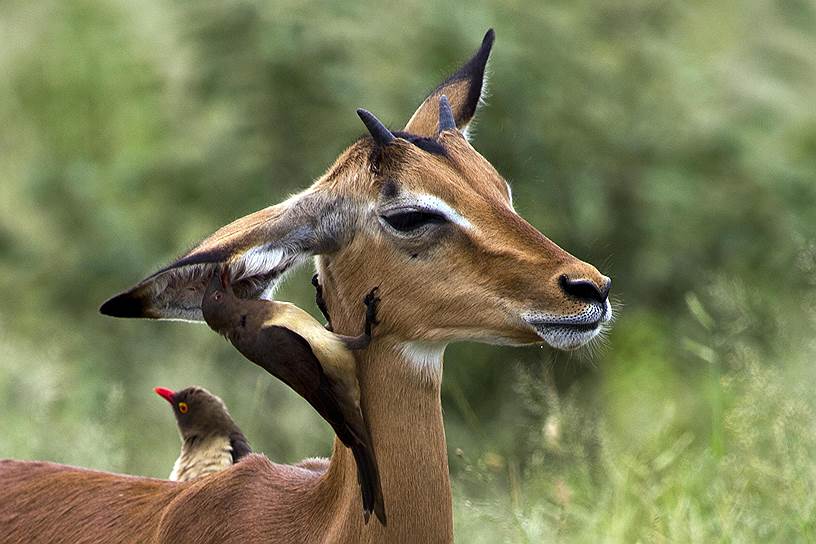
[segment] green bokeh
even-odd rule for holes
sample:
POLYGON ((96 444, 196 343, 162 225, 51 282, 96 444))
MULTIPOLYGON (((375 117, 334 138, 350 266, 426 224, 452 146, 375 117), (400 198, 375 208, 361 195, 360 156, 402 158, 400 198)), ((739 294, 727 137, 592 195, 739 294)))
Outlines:
MULTIPOLYGON (((245 0, 213 2, 7 0, 0 7, 0 378, 0 456, 51 460, 136 474, 167 476, 179 449, 174 423, 166 404, 151 392, 152 386, 204 385, 224 398, 256 449, 285 462, 330 453, 330 429, 294 394, 247 362, 204 326, 106 319, 96 312, 100 301, 145 276, 218 227, 310 184, 363 129, 353 110, 365 106, 396 128, 406 121, 424 95, 471 53, 489 26, 497 31, 487 98, 474 130, 474 144, 511 182, 518 211, 566 249, 612 276, 618 317, 602 349, 563 355, 544 348, 511 349, 477 345, 452 345, 446 356, 443 399, 454 483, 457 538, 463 542, 707 542, 786 541, 816 538, 814 379, 816 299, 816 2, 808 1, 682 2, 516 1, 487 4, 261 2, 245 0)), ((279 296, 314 311, 308 269, 291 276, 279 296)))

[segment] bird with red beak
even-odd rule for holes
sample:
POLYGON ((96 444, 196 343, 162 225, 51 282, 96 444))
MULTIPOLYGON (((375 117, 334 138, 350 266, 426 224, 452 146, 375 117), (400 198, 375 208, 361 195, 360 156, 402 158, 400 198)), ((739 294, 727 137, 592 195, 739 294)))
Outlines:
POLYGON ((177 391, 161 387, 154 388, 155 392, 169 402, 172 407, 177 423, 182 443, 181 452, 168 479, 178 481, 186 481, 222 470, 237 462, 252 451, 246 438, 230 415, 224 402, 218 397, 201 387, 194 386, 177 391))

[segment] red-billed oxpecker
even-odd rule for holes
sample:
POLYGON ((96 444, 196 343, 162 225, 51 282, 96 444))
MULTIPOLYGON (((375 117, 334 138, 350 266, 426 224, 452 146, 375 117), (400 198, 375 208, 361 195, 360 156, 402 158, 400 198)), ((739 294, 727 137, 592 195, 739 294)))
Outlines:
POLYGON ((360 392, 355 359, 351 351, 366 348, 371 340, 372 327, 377 324, 376 313, 378 301, 375 288, 363 299, 367 309, 363 335, 353 337, 332 333, 308 313, 293 304, 275 301, 237 298, 231 287, 228 270, 224 269, 221 273, 213 273, 203 298, 201 307, 204 319, 212 329, 228 338, 240 353, 281 380, 308 401, 331 426, 344 445, 351 449, 356 462, 365 520, 374 512, 382 524, 387 524, 378 470, 370 434, 360 406, 360 392))
POLYGON ((189 387, 176 392, 162 387, 155 387, 154 391, 169 402, 175 415, 182 442, 181 452, 168 479, 176 481, 186 481, 222 470, 237 462, 252 451, 246 438, 230 415, 224 402, 218 397, 201 387, 189 387))

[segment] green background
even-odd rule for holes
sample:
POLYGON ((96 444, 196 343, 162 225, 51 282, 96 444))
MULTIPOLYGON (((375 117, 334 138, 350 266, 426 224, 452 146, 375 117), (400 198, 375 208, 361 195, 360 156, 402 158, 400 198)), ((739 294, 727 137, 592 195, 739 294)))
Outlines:
MULTIPOLYGON (((398 129, 428 92, 475 50, 488 26, 497 29, 486 105, 479 114, 473 143, 512 184, 518 211, 561 246, 613 277, 617 319, 602 348, 568 355, 543 348, 514 349, 465 344, 447 351, 443 399, 454 489, 457 539, 462 542, 785 542, 816 539, 816 400, 813 395, 816 309, 816 1, 697 2, 626 0, 615 2, 514 0, 489 5, 404 2, 309 3, 291 0, 210 2, 4 0, 0 10, 0 455, 165 477, 180 448, 172 414, 150 388, 201 384, 223 397, 255 448, 284 463, 330 452, 330 430, 299 398, 246 361, 204 326, 104 318, 96 312, 102 300, 139 280, 220 226, 309 185, 363 129, 353 110, 364 106, 398 129)), ((293 275, 279 295, 314 312, 308 269, 293 275)))

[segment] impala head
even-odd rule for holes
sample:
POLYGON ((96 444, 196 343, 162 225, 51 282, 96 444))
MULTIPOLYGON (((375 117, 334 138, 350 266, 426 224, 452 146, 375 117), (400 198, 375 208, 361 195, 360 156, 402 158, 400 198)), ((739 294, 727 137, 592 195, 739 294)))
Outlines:
POLYGON ((515 212, 508 183, 470 144, 465 136, 482 94, 485 67, 495 35, 490 30, 473 58, 428 96, 401 131, 391 131, 366 110, 357 111, 371 135, 356 141, 312 187, 282 203, 246 216, 219 230, 185 256, 102 306, 102 313, 123 317, 201 319, 202 296, 214 268, 223 264, 239 297, 268 297, 285 271, 317 254, 323 282, 327 287, 332 314, 359 315, 364 294, 379 285, 381 297, 379 335, 390 335, 401 342, 445 342, 459 340, 520 344, 544 341, 559 349, 575 349, 593 339, 612 316, 607 296, 611 281, 595 268, 559 248, 515 212))

